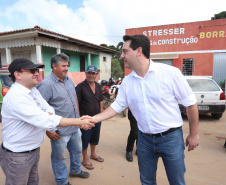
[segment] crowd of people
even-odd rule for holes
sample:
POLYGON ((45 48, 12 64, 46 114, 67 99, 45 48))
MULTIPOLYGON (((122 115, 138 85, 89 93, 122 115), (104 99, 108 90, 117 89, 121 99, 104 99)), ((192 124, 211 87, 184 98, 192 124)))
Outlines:
POLYGON ((86 70, 86 79, 75 87, 71 79, 67 76, 69 60, 68 56, 62 53, 54 55, 51 59, 52 73, 39 84, 38 78, 39 70, 45 66, 41 64, 35 64, 26 58, 18 58, 11 62, 8 69, 14 83, 4 98, 2 108, 2 143, 0 149, 0 165, 6 177, 6 185, 39 185, 38 165, 40 156, 40 147, 44 140, 46 134, 51 143, 51 164, 57 185, 71 185, 67 177, 89 178, 90 174, 81 170, 81 164, 88 170, 94 169, 90 159, 100 162, 104 162, 103 158, 96 153, 96 148, 99 142, 101 122, 114 116, 129 107, 129 117, 131 129, 126 148, 126 159, 131 162, 133 158, 132 154, 135 140, 141 184, 146 185, 156 185, 156 175, 158 158, 161 157, 164 163, 169 183, 175 185, 185 185, 184 175, 185 171, 184 154, 185 144, 189 151, 193 150, 199 145, 198 126, 198 110, 195 96, 178 68, 161 64, 153 63, 150 59, 150 41, 145 35, 125 35, 123 38, 124 42, 121 57, 125 63, 125 67, 134 70, 122 81, 116 100, 103 112, 103 99, 100 85, 95 81, 98 73, 96 66, 89 65, 86 70), (184 144, 182 127, 183 123, 178 105, 178 100, 186 107, 190 129, 191 130, 184 144), (67 169, 65 154, 66 147, 70 155, 70 173, 67 169), (89 158, 87 149, 90 144, 91 153, 89 158), (82 163, 79 161, 82 155, 82 163))

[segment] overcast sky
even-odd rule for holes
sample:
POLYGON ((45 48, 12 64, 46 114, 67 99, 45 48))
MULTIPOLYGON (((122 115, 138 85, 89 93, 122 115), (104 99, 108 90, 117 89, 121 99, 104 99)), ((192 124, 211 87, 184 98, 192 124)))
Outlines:
POLYGON ((104 43, 108 45, 117 45, 122 39, 122 37, 125 33, 125 29, 132 28, 180 23, 210 20, 214 15, 222 11, 226 11, 226 0, 217 0, 213 1, 199 0, 121 0, 48 0, 0 0, 0 32, 22 29, 32 28, 36 25, 38 25, 42 28, 69 36, 96 44, 104 43))

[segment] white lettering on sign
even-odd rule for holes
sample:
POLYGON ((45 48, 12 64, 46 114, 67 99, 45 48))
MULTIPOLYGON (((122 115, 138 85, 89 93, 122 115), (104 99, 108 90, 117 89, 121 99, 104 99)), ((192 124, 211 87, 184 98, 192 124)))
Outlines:
POLYGON ((180 44, 185 44, 190 45, 188 44, 198 43, 198 38, 196 37, 191 36, 190 38, 181 38, 165 39, 155 41, 154 39, 154 41, 150 40, 150 45, 165 45, 180 44))
POLYGON ((168 29, 157 29, 153 30, 143 31, 143 34, 148 37, 164 36, 168 36, 175 35, 175 37, 174 38, 170 37, 170 38, 159 39, 153 38, 153 40, 150 40, 152 46, 159 45, 163 46, 164 45, 187 44, 186 45, 198 43, 199 39, 221 38, 226 38, 226 31, 220 30, 222 31, 211 31, 201 32, 197 35, 199 35, 199 37, 191 36, 187 36, 187 38, 182 38, 185 33, 185 28, 172 28, 168 29), (181 35, 180 38, 175 38, 179 36, 177 35, 181 35))
POLYGON ((157 36, 168 35, 172 35, 185 34, 185 28, 173 28, 171 29, 166 29, 162 30, 164 29, 154 30, 145 31, 142 33, 146 36, 157 36))
MULTIPOLYGON (((165 45, 180 44, 184 44, 188 45, 191 44, 198 43, 198 37, 190 36, 192 37, 184 38, 180 38, 164 39, 154 40, 150 40, 150 44, 153 45, 165 45)), ((161 29, 155 30, 143 31, 143 33, 144 35, 149 37, 154 36, 152 37, 158 36, 177 35, 181 35, 185 34, 185 28, 173 28, 169 29, 161 29)), ((207 38, 211 37, 211 33, 206 33, 205 36, 203 36, 202 32, 201 31, 200 38, 205 37, 206 36, 207 38)), ((219 32, 219 35, 222 35, 222 33, 220 34, 219 32)), ((216 35, 217 34, 212 34, 212 35, 216 35)))

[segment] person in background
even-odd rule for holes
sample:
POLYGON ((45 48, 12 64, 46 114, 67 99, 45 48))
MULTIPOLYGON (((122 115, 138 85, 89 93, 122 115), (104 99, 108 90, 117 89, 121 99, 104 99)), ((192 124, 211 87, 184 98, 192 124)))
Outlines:
MULTIPOLYGON (((102 92, 101 87, 95 80, 97 76, 98 72, 96 66, 90 65, 89 65, 86 70, 86 79, 82 82, 76 86, 76 91, 78 99, 79 104, 80 116, 86 115, 90 115, 93 116, 103 111, 103 96, 102 92)), ((83 156, 83 160, 82 164, 88 169, 90 170, 95 169, 90 161, 87 153, 88 145, 90 142, 91 153, 90 158, 99 162, 103 162, 105 160, 104 159, 96 154, 96 146, 98 145, 99 141, 100 134, 101 122, 99 122, 95 124, 95 128, 87 131, 82 130, 82 145, 83 147, 82 152, 83 156)))
MULTIPOLYGON (((67 76, 69 61, 69 57, 64 53, 54 55, 51 59, 51 63, 52 73, 43 80, 37 87, 43 97, 55 110, 56 114, 64 117, 68 117, 78 118, 79 116, 77 101, 76 95, 75 86, 71 79, 67 76)), ((60 185, 70 184, 68 180, 68 172, 66 163, 65 152, 67 147, 70 155, 70 171, 69 176, 72 177, 88 178, 90 174, 87 172, 81 170, 81 166, 80 159, 82 151, 81 131, 79 127, 66 127, 64 128, 58 128, 57 131, 51 132, 47 131, 46 134, 50 138, 52 151, 51 154, 51 158, 52 168, 55 175, 55 181, 60 185)))
MULTIPOLYGON (((136 119, 135 118, 131 112, 129 108, 128 111, 128 118, 130 122, 130 131, 127 142, 126 153, 126 157, 127 161, 132 162, 133 160, 133 151, 135 140, 136 142, 136 146, 137 144, 138 132, 138 128, 136 119)), ((136 153, 137 155, 137 151, 136 149, 136 153)))
MULTIPOLYGON (((39 73, 39 69, 45 66, 41 64, 35 64, 30 60, 23 58, 17 58, 10 64, 8 69, 11 77, 14 83, 4 98, 1 112, 2 116, 2 143, 0 149, 0 165, 6 177, 5 185, 39 185, 38 165, 40 156, 40 147, 44 140, 46 130, 52 132, 58 127, 76 126, 88 129, 95 125, 83 121, 79 118, 62 118, 61 116, 55 115, 54 109, 44 100, 39 92, 35 87, 39 82, 38 77, 39 73)), ((0 182, 3 182, 2 178, 0 182)))
POLYGON ((188 146, 188 151, 194 150, 199 144, 198 125, 199 121, 198 112, 197 101, 193 92, 179 69, 175 67, 163 64, 155 63, 150 59, 150 40, 145 35, 125 35, 123 38, 124 42, 121 57, 125 63, 125 67, 133 70, 128 76, 124 78, 115 101, 106 109, 103 112, 92 117, 86 116, 85 118, 95 123, 108 119, 123 111, 128 106, 137 121, 139 130, 137 147, 138 163, 140 174, 140 178, 142 185, 156 185, 156 175, 158 159, 160 156, 163 161, 168 179, 170 184, 175 185, 185 185, 184 174, 186 170, 184 160, 184 151, 185 147, 182 128, 183 122, 178 104, 179 100, 186 108, 189 125, 189 134, 186 140, 186 146, 188 146))

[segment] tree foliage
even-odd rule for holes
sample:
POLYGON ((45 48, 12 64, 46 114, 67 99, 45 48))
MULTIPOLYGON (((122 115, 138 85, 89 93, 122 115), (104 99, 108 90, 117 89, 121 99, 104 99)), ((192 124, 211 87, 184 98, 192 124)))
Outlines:
POLYGON ((217 14, 214 14, 214 17, 211 17, 211 20, 219 19, 223 19, 226 18, 226 11, 223 11, 217 14))
POLYGON ((120 58, 122 50, 123 42, 120 42, 116 45, 118 46, 111 45, 101 44, 100 46, 106 47, 110 49, 112 49, 118 51, 114 54, 113 54, 111 62, 111 73, 112 77, 115 77, 113 78, 118 79, 119 77, 123 78, 124 76, 124 61, 121 59, 120 58))
POLYGON ((111 63, 111 76, 115 78, 117 80, 119 77, 122 78, 124 77, 124 72, 121 67, 119 62, 118 59, 112 58, 111 63))
POLYGON ((100 46, 107 47, 108 48, 107 44, 100 44, 100 46))

